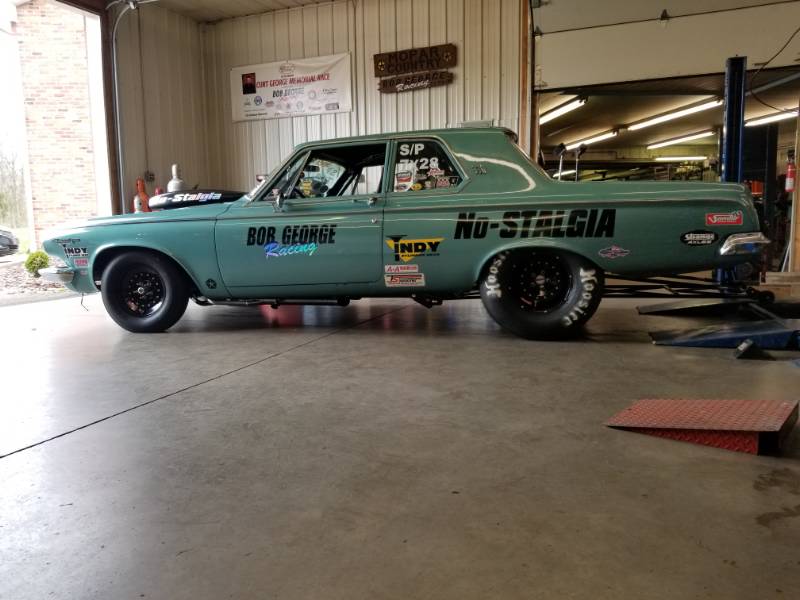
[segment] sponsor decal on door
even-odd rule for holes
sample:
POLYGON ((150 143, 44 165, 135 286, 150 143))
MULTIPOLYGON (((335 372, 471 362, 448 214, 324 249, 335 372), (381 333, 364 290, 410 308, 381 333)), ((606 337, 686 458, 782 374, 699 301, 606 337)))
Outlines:
POLYGON ((421 273, 397 273, 395 274, 386 274, 384 277, 386 287, 425 287, 425 276, 421 273))

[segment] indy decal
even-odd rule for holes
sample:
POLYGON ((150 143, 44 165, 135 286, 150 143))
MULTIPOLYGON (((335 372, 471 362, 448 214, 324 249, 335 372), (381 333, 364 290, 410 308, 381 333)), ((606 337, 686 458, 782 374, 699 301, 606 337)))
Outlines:
POLYGON ((405 235, 390 236, 386 241, 386 244, 394 254, 394 260, 398 262, 409 262, 419 256, 431 257, 439 255, 438 250, 440 245, 444 238, 410 239, 404 239, 405 235))
POLYGON ((88 249, 85 247, 77 247, 69 246, 65 244, 60 244, 64 251, 66 257, 74 259, 77 258, 84 258, 88 257, 88 249))
POLYGON ((542 210, 508 211, 503 214, 502 221, 490 221, 490 217, 478 216, 474 213, 459 213, 453 239, 480 239, 485 238, 489 230, 499 229, 499 238, 531 238, 535 237, 570 238, 590 238, 613 237, 615 232, 616 209, 575 209, 570 211, 558 210, 542 210))

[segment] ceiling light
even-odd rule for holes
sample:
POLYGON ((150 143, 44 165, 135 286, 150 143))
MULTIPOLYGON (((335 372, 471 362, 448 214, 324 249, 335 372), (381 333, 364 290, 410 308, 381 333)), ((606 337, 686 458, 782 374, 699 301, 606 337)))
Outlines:
POLYGON ((582 106, 587 102, 586 98, 578 98, 567 102, 547 112, 540 116, 539 121, 540 125, 551 121, 565 114, 582 106))
POLYGON ((648 145, 646 149, 655 149, 678 144, 682 143, 715 135, 716 131, 712 130, 705 131, 688 135, 670 139, 648 145))
POLYGON ((561 177, 574 174, 576 171, 573 169, 570 170, 565 170, 560 173, 560 174, 557 172, 551 177, 556 178, 561 178, 561 177))
POLYGON ((636 130, 679 118, 716 107, 722 105, 722 100, 717 99, 709 101, 660 115, 632 124, 627 127, 630 130, 636 130))
POLYGON ((798 111, 785 111, 762 117, 745 122, 745 126, 755 126, 798 117, 798 111))
POLYGON ((614 130, 585 139, 573 142, 566 145, 566 150, 572 150, 582 145, 588 145, 604 140, 617 136, 619 130, 614 130))
POLYGON ((654 159, 658 162, 698 162, 707 160, 708 156, 661 156, 654 159))

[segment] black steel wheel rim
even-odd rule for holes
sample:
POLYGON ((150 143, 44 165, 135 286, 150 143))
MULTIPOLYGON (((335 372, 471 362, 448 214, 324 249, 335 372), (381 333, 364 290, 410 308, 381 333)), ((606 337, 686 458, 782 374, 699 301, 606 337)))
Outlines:
POLYGON ((572 275, 570 270, 563 259, 556 254, 546 253, 533 253, 516 264, 512 281, 511 292, 519 301, 520 308, 526 311, 548 313, 560 307, 566 302, 572 287, 572 275))
POLYGON ((145 267, 137 267, 127 273, 123 280, 121 293, 123 306, 131 315, 144 318, 152 315, 160 309, 165 299, 165 287, 163 279, 156 271, 145 267))

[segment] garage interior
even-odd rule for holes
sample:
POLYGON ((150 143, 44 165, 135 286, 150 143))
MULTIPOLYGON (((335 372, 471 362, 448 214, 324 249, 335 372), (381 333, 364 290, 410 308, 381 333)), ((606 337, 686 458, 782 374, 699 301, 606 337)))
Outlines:
MULTIPOLYGON (((640 435, 603 426, 609 418, 642 398, 798 401, 800 350, 771 352, 768 360, 737 360, 730 349, 655 345, 648 333, 726 325, 740 318, 737 306, 648 315, 636 311, 663 300, 606 298, 580 339, 534 343, 503 332, 476 299, 448 302, 430 309, 406 299, 372 298, 346 306, 190 307, 179 323, 164 334, 135 335, 116 327, 98 294, 0 306, 2 397, 0 407, 0 599, 79 598, 348 598, 792 598, 800 584, 800 435, 795 428, 776 455, 755 455, 640 435)), ((133 212, 137 177, 151 190, 167 186, 176 162, 187 185, 247 191, 305 141, 376 133, 491 123, 518 131, 522 147, 558 179, 558 149, 613 130, 614 136, 588 145, 575 169, 575 147, 565 151, 561 180, 718 182, 727 57, 748 54, 747 89, 744 122, 794 109, 794 117, 745 128, 744 176, 782 249, 768 254, 760 284, 777 295, 783 319, 800 319, 800 283, 795 283, 800 234, 791 228, 792 202, 784 181, 797 144, 800 95, 800 35, 771 64, 766 62, 800 23, 800 2, 710 0, 708 10, 691 10, 692 2, 614 2, 590 10, 579 0, 343 0, 179 0, 141 1, 121 18, 118 33, 119 118, 116 138, 111 51, 112 28, 122 6, 76 0, 68 4, 102 15, 110 174, 109 212, 133 212), (353 68, 353 111, 327 115, 232 122, 229 84, 232 67, 350 52, 353 68), (404 94, 380 94, 371 70, 374 54, 446 43, 460 48, 453 84, 404 94), (654 62, 639 28, 677 29, 667 44, 699 44, 685 32, 720 22, 700 53, 654 62), (719 100, 718 106, 638 130, 628 126, 686 107, 719 100), (643 59, 621 65, 603 36, 619 37, 643 59), (582 105, 550 121, 543 116, 577 99, 582 105), (702 137, 653 149, 648 146, 702 133, 702 137)))

